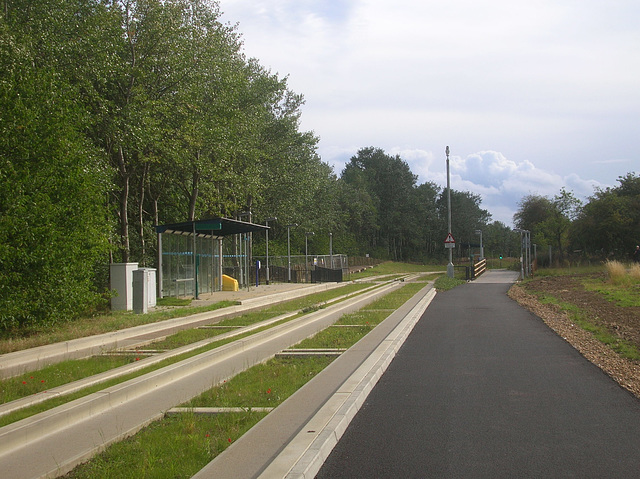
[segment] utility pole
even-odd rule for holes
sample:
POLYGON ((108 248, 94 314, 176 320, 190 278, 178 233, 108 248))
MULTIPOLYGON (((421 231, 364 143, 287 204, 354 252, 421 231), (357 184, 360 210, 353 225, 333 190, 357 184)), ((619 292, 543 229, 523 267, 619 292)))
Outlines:
POLYGON ((291 264, 290 233, 290 229, 293 227, 298 227, 298 223, 292 223, 294 224, 290 224, 286 225, 287 229, 287 240, 288 262, 288 281, 290 284, 291 280, 291 264))
POLYGON ((272 221, 277 221, 277 217, 270 217, 265 220, 265 225, 267 226, 266 233, 266 284, 269 285, 270 283, 269 259, 269 222, 272 221))
MULTIPOLYGON (((445 151, 446 155, 447 186, 447 194, 448 216, 448 232, 451 236, 452 225, 451 212, 451 199, 450 180, 450 176, 449 155, 450 151, 449 146, 447 146, 445 151)), ((447 275, 450 279, 454 277, 454 267, 452 261, 452 252, 453 248, 448 248, 449 252, 449 261, 447 267, 447 275)))

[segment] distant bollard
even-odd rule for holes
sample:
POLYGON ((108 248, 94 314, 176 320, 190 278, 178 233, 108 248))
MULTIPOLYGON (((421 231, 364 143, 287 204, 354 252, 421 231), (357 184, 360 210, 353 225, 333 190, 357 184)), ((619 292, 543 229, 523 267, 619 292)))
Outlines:
POLYGON ((255 278, 256 282, 256 287, 260 286, 259 285, 259 275, 261 264, 259 260, 257 260, 256 263, 256 274, 255 278))

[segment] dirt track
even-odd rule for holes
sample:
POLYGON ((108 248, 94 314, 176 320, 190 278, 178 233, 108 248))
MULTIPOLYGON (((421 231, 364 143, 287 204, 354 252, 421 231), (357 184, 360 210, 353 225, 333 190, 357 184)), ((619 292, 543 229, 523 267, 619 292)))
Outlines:
POLYGON ((514 285, 509 292, 510 297, 534 313, 590 361, 598 366, 622 386, 632 392, 636 397, 640 398, 640 362, 624 359, 611 349, 593 337, 593 335, 574 324, 568 315, 555 306, 540 303, 529 291, 534 290, 548 293, 564 302, 571 303, 590 313, 590 321, 607 328, 609 332, 632 343, 640 350, 640 307, 620 307, 604 299, 600 294, 586 290, 576 278, 571 276, 559 276, 557 277, 544 277, 525 284, 514 285))

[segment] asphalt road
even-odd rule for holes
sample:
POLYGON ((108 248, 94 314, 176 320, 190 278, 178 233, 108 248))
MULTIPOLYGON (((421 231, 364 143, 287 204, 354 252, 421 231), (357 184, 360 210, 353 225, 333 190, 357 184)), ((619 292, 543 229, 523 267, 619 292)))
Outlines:
POLYGON ((464 285, 447 292, 439 293, 413 330, 318 474, 317 478, 571 478, 640 478, 640 401, 591 364, 540 320, 506 296, 510 282, 491 281, 491 274, 485 280, 464 285))

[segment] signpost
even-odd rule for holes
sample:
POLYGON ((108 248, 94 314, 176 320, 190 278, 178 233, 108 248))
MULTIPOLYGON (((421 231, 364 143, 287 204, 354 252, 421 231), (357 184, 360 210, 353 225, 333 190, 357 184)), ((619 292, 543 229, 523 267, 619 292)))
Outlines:
POLYGON ((454 278, 454 267, 452 261, 452 251, 455 246, 455 241, 451 234, 452 225, 451 206, 450 172, 449 159, 449 155, 450 151, 449 146, 446 146, 446 161, 447 183, 447 196, 448 218, 448 233, 447 239, 445 242, 445 247, 449 249, 449 261, 447 265, 447 276, 450 278, 454 278))

